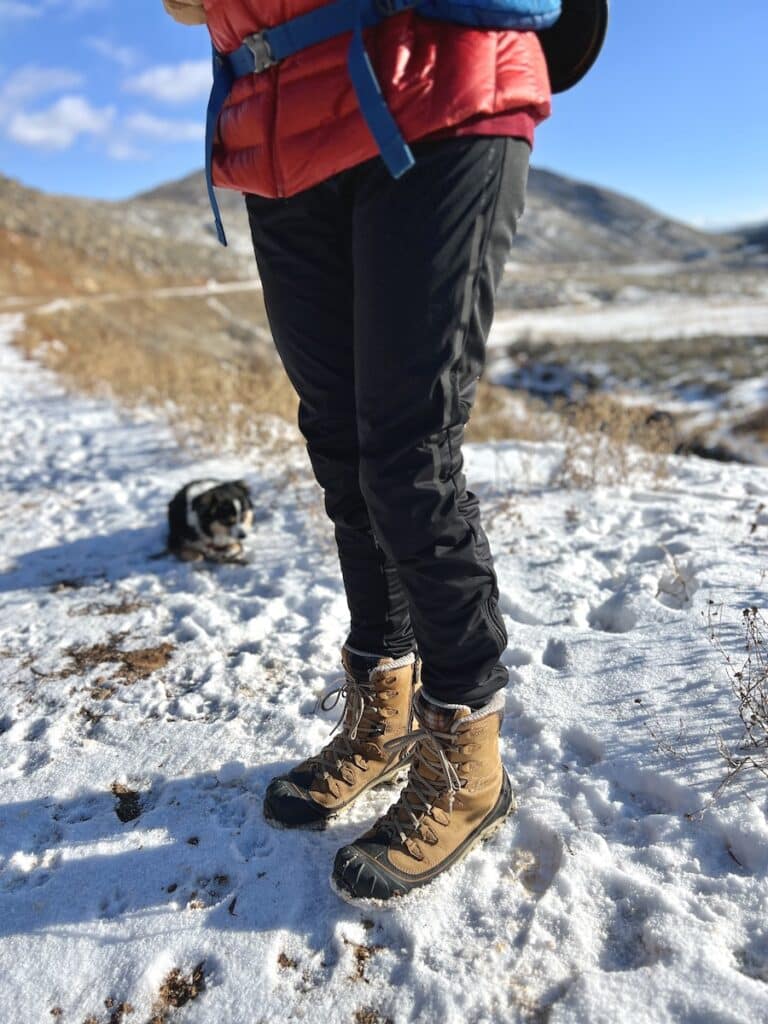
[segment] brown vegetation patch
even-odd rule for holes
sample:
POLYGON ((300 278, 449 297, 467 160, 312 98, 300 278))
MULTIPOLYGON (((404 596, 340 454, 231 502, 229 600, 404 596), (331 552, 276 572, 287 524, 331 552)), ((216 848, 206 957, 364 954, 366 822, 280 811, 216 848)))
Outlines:
POLYGON ((148 676, 167 665, 176 646, 171 643, 166 642, 150 647, 125 651, 119 646, 127 634, 123 632, 111 635, 106 641, 91 645, 77 645, 67 648, 64 653, 74 664, 60 673, 63 678, 78 674, 83 674, 100 665, 114 663, 119 665, 117 672, 110 678, 126 684, 131 684, 148 676))
POLYGON ((103 686, 99 685, 92 688, 90 692, 90 697, 95 700, 106 700, 115 694, 115 687, 111 686, 103 686))
POLYGON ((162 982, 158 997, 153 1006, 152 1015, 147 1024, 166 1024, 170 1012, 197 998, 205 990, 204 961, 193 967, 191 974, 187 976, 178 968, 172 969, 162 982))
POLYGON ((285 952, 281 951, 278 955, 277 960, 278 965, 282 970, 291 969, 296 969, 298 965, 296 960, 288 956, 285 952))
POLYGON ((94 602, 69 610, 68 615, 73 616, 81 616, 92 615, 105 616, 129 614, 147 607, 147 603, 141 600, 132 598, 126 595, 122 597, 117 601, 94 602))
POLYGON ((358 944, 345 939, 345 943, 351 947, 355 962, 355 972, 354 979, 367 980, 365 976, 365 969, 372 956, 381 951, 384 947, 381 945, 370 945, 358 944))
POLYGON ((478 443, 488 441, 514 439, 535 442, 552 438, 552 413, 544 402, 521 393, 513 395, 508 389, 482 379, 478 384, 476 399, 466 431, 466 441, 478 443))
POLYGON ((523 392, 512 393, 502 386, 480 381, 476 401, 466 432, 467 441, 476 442, 511 439, 533 442, 564 442, 565 450, 557 481, 563 486, 582 487, 625 482, 634 470, 650 471, 657 480, 666 476, 665 455, 673 452, 678 444, 674 422, 650 405, 629 405, 607 393, 593 393, 578 401, 560 400, 550 405, 523 392))
POLYGON ((762 444, 768 444, 768 406, 757 410, 745 418, 735 424, 733 429, 736 433, 754 435, 762 444))
POLYGON ((393 1019, 389 1017, 382 1016, 380 1012, 371 1006, 362 1007, 355 1011, 354 1020, 355 1024, 394 1024, 393 1019))
POLYGON ((204 281, 215 277, 228 278, 237 276, 242 267, 242 260, 218 246, 195 244, 171 231, 159 233, 131 214, 126 204, 48 195, 0 175, 0 290, 4 295, 34 298, 75 293, 85 294, 113 290, 124 290, 141 284, 204 281))
POLYGON ((653 407, 627 405, 609 395, 594 393, 581 402, 563 404, 557 409, 563 430, 561 439, 565 442, 564 458, 559 473, 559 481, 563 486, 585 487, 626 482, 634 471, 649 472, 659 481, 668 473, 665 456, 674 450, 676 441, 674 425, 668 417, 659 417, 653 407))
POLYGON ((107 394, 128 405, 148 405, 162 408, 186 442, 218 450, 244 448, 255 443, 276 442, 263 418, 273 416, 292 424, 296 420, 297 398, 267 339, 258 345, 235 342, 225 334, 231 328, 201 300, 189 299, 174 304, 149 298, 92 307, 81 306, 57 312, 55 316, 30 315, 17 342, 26 353, 62 375, 73 388, 88 393, 107 394))
POLYGON ((105 1001, 105 1006, 110 1012, 107 1024, 122 1024, 124 1017, 133 1013, 134 1011, 132 1004, 125 1002, 116 1002, 113 997, 108 997, 105 1001))

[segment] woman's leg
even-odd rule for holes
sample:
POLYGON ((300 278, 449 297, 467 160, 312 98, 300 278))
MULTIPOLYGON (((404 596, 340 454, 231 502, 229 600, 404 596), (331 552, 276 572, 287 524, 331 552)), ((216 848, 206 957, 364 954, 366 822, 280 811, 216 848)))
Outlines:
POLYGON ((477 496, 467 490, 462 469, 461 442, 485 359, 485 343, 494 312, 494 297, 523 207, 529 154, 527 142, 510 138, 472 137, 416 144, 416 166, 399 180, 392 179, 379 159, 356 168, 353 230, 355 375, 361 488, 378 541, 396 565, 409 599, 414 630, 423 662, 422 677, 427 694, 442 701, 479 706, 505 685, 508 674, 499 659, 508 639, 497 605, 498 589, 488 542, 480 524, 477 496))
POLYGON ((414 644, 406 598, 394 566, 374 541, 366 506, 359 488, 359 459, 354 385, 352 229, 351 204, 343 174, 293 198, 273 200, 257 196, 246 197, 255 253, 264 290, 265 303, 276 347, 300 399, 299 423, 316 477, 324 492, 326 510, 333 523, 351 619, 348 647, 398 658, 413 650, 414 644))
POLYGON ((423 687, 414 697, 414 752, 406 786, 388 811, 357 840, 337 851, 332 882, 348 898, 387 900, 429 883, 500 825, 514 805, 511 784, 500 759, 499 740, 506 672, 499 660, 507 639, 497 607, 498 590, 488 543, 480 525, 477 499, 466 488, 460 447, 482 366, 496 289, 522 207, 527 174, 528 146, 524 141, 497 138, 460 138, 416 146, 416 168, 394 183, 375 164, 360 168, 355 210, 355 355, 361 483, 376 534, 397 565, 411 604, 412 619, 423 662, 423 687))
POLYGON ((391 748, 386 744, 410 731, 411 705, 418 668, 414 654, 408 604, 395 567, 375 543, 360 486, 354 375, 351 203, 343 174, 286 201, 249 196, 247 203, 268 316, 277 348, 300 398, 299 422, 317 480, 324 491, 326 509, 334 525, 352 626, 342 653, 346 681, 337 693, 346 700, 340 727, 321 750, 270 781, 264 796, 264 817, 283 827, 321 827, 371 787, 400 773, 410 756, 408 748, 391 748))

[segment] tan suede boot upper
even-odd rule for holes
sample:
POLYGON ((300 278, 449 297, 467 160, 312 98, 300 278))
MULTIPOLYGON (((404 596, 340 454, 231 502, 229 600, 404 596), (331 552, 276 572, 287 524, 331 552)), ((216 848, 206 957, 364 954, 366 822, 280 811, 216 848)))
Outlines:
POLYGON ((265 813, 272 821, 289 826, 319 824, 348 805, 364 791, 395 776, 410 760, 409 744, 399 744, 395 750, 390 745, 393 740, 400 740, 412 730, 412 696, 418 683, 418 661, 412 654, 396 661, 390 658, 382 658, 365 679, 351 670, 348 652, 344 648, 341 659, 345 669, 345 681, 325 695, 321 705, 328 711, 342 696, 346 702, 338 733, 317 753, 299 764, 288 773, 272 781, 265 797, 265 813))
POLYGON ((438 706, 420 693, 415 700, 415 710, 420 728, 414 735, 417 740, 407 783, 393 807, 355 843, 339 851, 334 869, 334 881, 348 895, 365 898, 387 899, 424 884, 459 860, 480 838, 494 830, 514 805, 510 783, 499 756, 499 737, 504 698, 499 694, 487 705, 474 713, 466 706, 438 706))
POLYGON ((411 731, 411 707, 415 678, 415 661, 396 668, 397 663, 383 658, 371 673, 367 683, 355 679, 349 670, 347 653, 343 650, 342 659, 347 675, 345 684, 337 693, 347 699, 339 733, 318 754, 304 762, 297 770, 317 769, 316 780, 308 789, 312 800, 333 811, 345 805, 402 761, 402 751, 394 754, 384 746, 387 742, 405 735, 411 731))

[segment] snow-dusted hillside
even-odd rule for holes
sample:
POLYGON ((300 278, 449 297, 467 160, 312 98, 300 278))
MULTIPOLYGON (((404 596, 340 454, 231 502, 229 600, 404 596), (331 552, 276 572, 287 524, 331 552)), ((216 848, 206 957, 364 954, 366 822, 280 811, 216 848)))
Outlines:
POLYGON ((708 643, 703 611, 722 605, 723 643, 739 662, 742 608, 766 605, 768 470, 675 459, 661 488, 640 476, 625 485, 568 492, 551 485, 562 455, 558 446, 506 443, 471 448, 466 456, 471 485, 483 496, 511 641, 503 754, 518 791, 519 811, 506 827, 455 871, 388 911, 347 906, 327 886, 334 853, 389 803, 391 791, 380 791, 322 834, 275 831, 261 817, 260 800, 270 776, 324 741, 334 717, 313 712, 315 700, 336 676, 347 616, 330 533, 300 450, 272 458, 191 460, 156 414, 125 414, 106 401, 71 397, 51 375, 21 358, 8 341, 19 321, 6 316, 0 329, 0 1020, 15 1024, 176 1021, 192 1024, 381 1023, 738 1024, 768 1020, 768 797, 765 779, 746 776, 710 808, 709 797, 724 774, 716 736, 737 741, 739 723, 720 654, 708 643), (191 566, 162 557, 165 504, 179 485, 205 475, 247 477, 259 507, 245 566, 191 566), (191 980, 187 987, 167 983, 174 968, 191 980))

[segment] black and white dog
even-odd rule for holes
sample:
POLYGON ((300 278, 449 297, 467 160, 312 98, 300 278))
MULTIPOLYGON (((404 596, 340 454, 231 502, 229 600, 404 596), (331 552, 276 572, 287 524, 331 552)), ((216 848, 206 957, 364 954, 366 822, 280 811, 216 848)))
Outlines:
POLYGON ((207 559, 217 561, 229 561, 237 559, 243 550, 241 542, 253 522, 253 508, 249 488, 243 480, 227 482, 212 480, 196 480, 184 486, 168 504, 168 521, 169 527, 168 550, 184 561, 207 559))

